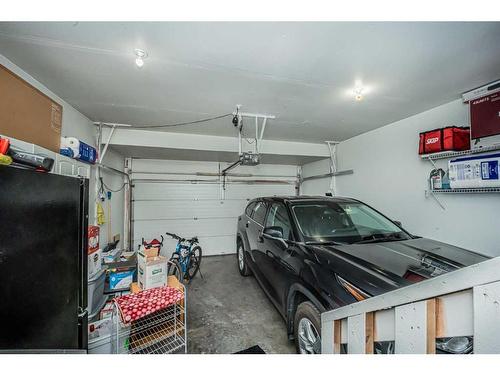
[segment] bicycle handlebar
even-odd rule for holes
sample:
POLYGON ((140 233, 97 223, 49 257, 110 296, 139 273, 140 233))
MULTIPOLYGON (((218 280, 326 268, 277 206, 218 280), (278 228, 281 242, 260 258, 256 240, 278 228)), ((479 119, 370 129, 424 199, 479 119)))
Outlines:
POLYGON ((179 240, 183 239, 177 235, 172 233, 166 232, 165 234, 175 239, 179 240))
POLYGON ((197 236, 193 237, 190 239, 186 239, 181 237, 177 235, 172 233, 166 232, 165 234, 173 238, 173 239, 177 239, 178 241, 183 242, 185 241, 193 243, 198 242, 198 238, 197 236))

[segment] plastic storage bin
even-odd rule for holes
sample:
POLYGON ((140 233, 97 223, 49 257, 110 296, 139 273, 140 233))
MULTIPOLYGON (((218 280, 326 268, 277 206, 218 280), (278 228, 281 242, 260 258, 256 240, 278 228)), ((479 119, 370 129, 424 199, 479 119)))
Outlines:
POLYGON ((462 157, 450 160, 448 163, 450 185, 452 189, 461 188, 477 188, 500 187, 500 173, 499 169, 500 159, 500 153, 494 153, 475 156, 462 157))
POLYGON ((88 305, 89 319, 91 319, 97 315, 99 311, 104 305, 107 299, 106 295, 104 295, 105 281, 106 276, 105 271, 106 270, 102 270, 99 272, 88 281, 88 305))

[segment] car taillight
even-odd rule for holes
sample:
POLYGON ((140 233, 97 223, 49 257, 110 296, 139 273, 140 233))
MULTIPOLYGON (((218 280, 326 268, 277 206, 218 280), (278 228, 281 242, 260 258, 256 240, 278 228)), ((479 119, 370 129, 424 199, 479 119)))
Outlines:
POLYGON ((336 276, 336 277, 338 281, 343 288, 354 297, 357 301, 361 301, 371 297, 371 296, 355 286, 347 281, 341 277, 337 275, 336 276))
POLYGON ((403 278, 407 280, 415 283, 421 281, 426 280, 426 278, 422 276, 408 270, 404 275, 403 278))

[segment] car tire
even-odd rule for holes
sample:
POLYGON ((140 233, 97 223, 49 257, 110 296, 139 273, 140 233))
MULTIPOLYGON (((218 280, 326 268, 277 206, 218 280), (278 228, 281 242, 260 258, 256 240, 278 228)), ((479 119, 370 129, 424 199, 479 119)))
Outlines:
POLYGON ((236 254, 238 270, 242 276, 247 276, 251 275, 251 272, 246 262, 245 258, 243 242, 239 239, 238 238, 237 245, 237 250, 236 254))
POLYGON ((294 335, 297 354, 321 354, 321 319, 319 311, 311 302, 307 301, 300 304, 297 308, 294 319, 294 335))

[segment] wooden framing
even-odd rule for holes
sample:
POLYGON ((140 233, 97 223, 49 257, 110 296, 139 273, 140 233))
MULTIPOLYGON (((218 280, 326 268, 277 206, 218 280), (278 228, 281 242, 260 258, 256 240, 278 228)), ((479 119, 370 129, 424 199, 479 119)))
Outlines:
POLYGON ((500 353, 500 272, 500 257, 493 259, 362 301, 334 310, 322 313, 322 353, 340 353, 341 344, 347 344, 347 353, 373 353, 375 341, 394 341, 396 353, 421 353, 433 354, 436 350, 436 339, 448 337, 473 336, 474 353, 500 353))
POLYGON ((374 341, 375 333, 374 318, 374 314, 373 312, 369 312, 365 314, 365 354, 373 354, 374 352, 374 341))
POLYGON ((340 354, 341 336, 341 320, 336 320, 334 321, 333 322, 333 349, 335 354, 340 354))
POLYGON ((426 354, 435 354, 436 340, 436 299, 431 299, 426 301, 425 300, 426 306, 426 354))

